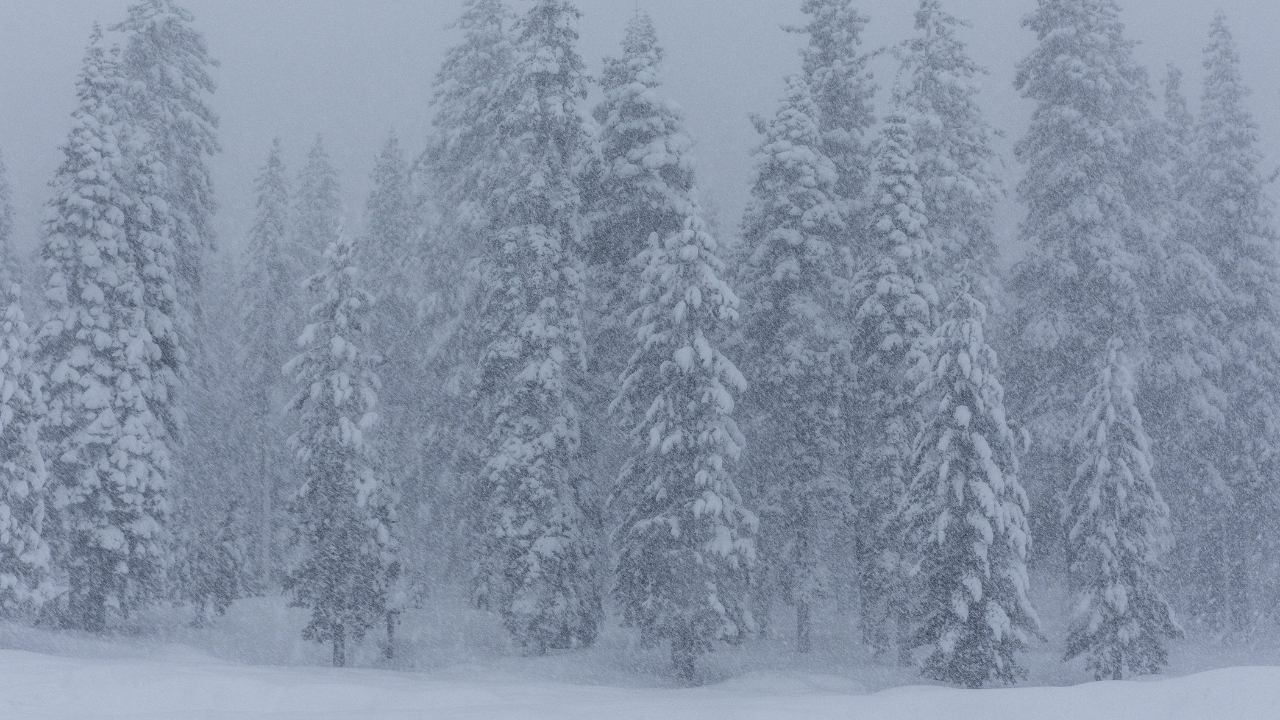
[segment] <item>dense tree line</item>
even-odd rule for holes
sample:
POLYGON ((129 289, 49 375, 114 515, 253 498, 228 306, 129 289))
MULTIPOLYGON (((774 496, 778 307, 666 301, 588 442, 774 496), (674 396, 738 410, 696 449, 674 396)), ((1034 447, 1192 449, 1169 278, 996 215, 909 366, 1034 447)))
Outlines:
POLYGON ((1161 670, 1174 637, 1250 630, 1278 589, 1266 557, 1280 540, 1280 501, 1273 450, 1280 430, 1280 249, 1238 55, 1223 16, 1212 25, 1201 108, 1193 113, 1172 70, 1159 103, 1112 0, 1039 0, 1024 22, 1039 44, 1018 66, 1017 88, 1036 110, 1015 152, 1027 173, 1017 187, 1026 257, 1000 276, 994 214, 1007 189, 962 29, 940 0, 919 0, 913 37, 884 51, 899 69, 881 98, 861 39, 869 21, 850 0, 803 0, 802 59, 772 115, 760 117, 750 204, 736 236, 726 237, 704 210, 683 112, 662 94, 663 50, 652 20, 637 12, 601 75, 593 108, 571 0, 468 0, 436 82, 431 136, 415 158, 391 134, 376 161, 363 228, 343 228, 338 179, 319 138, 292 183, 277 139, 256 181, 256 214, 238 259, 216 262, 209 160, 218 150, 212 58, 190 14, 169 0, 143 0, 107 36, 95 28, 78 83, 79 102, 53 188, 40 254, 45 286, 29 327, 0 163, 0 242, 10 299, 0 350, 0 608, 10 615, 97 632, 164 598, 191 602, 201 623, 247 593, 284 591, 311 615, 303 636, 332 645, 334 664, 345 664, 348 644, 383 626, 389 658, 400 614, 460 585, 530 654, 592 646, 613 607, 646 644, 666 644, 679 674, 693 679, 700 654, 766 631, 791 607, 796 651, 811 650, 816 616, 840 606, 871 649, 919 666, 927 677, 973 687, 1025 678, 1019 654, 1044 637, 1032 582, 1066 586, 1075 613, 1063 646, 1101 679, 1161 670), (1168 560, 1198 572, 1170 584, 1168 560))

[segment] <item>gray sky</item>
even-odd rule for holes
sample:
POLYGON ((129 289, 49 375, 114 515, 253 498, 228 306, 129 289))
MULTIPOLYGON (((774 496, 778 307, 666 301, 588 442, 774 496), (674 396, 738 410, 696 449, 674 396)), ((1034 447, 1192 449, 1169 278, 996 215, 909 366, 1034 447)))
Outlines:
MULTIPOLYGON (((358 224, 373 160, 389 129, 395 128, 412 153, 420 149, 429 126, 430 86, 444 49, 458 39, 447 27, 461 11, 460 0, 187 0, 221 65, 217 98, 224 152, 215 160, 215 179, 221 207, 217 228, 225 245, 235 247, 252 218, 252 181, 275 135, 283 137, 293 172, 318 133, 322 133, 341 175, 349 227, 358 224)), ((655 20, 668 53, 667 93, 687 110, 705 193, 727 223, 735 223, 747 197, 755 137, 747 114, 772 112, 786 74, 797 70, 800 38, 782 32, 780 26, 800 21, 799 0, 639 0, 655 20)), ((53 2, 9 2, 0 22, 0 147, 8 160, 22 246, 35 245, 43 204, 75 104, 74 80, 93 21, 111 24, 121 19, 130 0, 57 0, 53 2)), ((1240 47, 1270 168, 1280 154, 1280 16, 1274 0, 1121 0, 1130 36, 1143 42, 1138 53, 1157 80, 1171 61, 1188 72, 1188 90, 1198 95, 1201 54, 1214 10, 1226 10, 1240 47)), ((1022 132, 1031 109, 1011 88, 1015 63, 1031 49, 1035 38, 1019 24, 1035 0, 949 0, 949 10, 975 23, 967 35, 976 58, 992 70, 983 90, 991 122, 1006 131, 1005 151, 1022 132)), ((594 73, 603 55, 614 53, 636 0, 578 0, 584 13, 581 50, 594 73)), ((915 0, 865 0, 860 5, 872 17, 869 45, 896 43, 910 34, 915 0)), ((893 67, 885 62, 876 68, 882 90, 892 83, 893 67)), ((1013 233, 1015 209, 1006 208, 1003 233, 1013 233)), ((1020 171, 1011 155, 1006 152, 1011 179, 1020 171)))

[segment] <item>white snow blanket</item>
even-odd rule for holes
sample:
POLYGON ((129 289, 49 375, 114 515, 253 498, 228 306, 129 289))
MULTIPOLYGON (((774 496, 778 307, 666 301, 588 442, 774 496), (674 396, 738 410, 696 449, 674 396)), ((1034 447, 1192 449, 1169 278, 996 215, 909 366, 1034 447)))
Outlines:
POLYGON ((511 681, 459 681, 390 671, 257 667, 209 662, 168 662, 64 658, 17 651, 0 651, 0 718, 75 720, 114 718, 171 720, 264 718, 305 720, 420 719, 674 720, 839 719, 898 720, 1066 720, 1261 720, 1280 717, 1280 668, 1234 668, 1167 680, 1093 683, 1074 687, 1037 687, 967 691, 934 687, 907 687, 864 696, 833 691, 836 678, 759 675, 698 689, 625 689, 511 681))

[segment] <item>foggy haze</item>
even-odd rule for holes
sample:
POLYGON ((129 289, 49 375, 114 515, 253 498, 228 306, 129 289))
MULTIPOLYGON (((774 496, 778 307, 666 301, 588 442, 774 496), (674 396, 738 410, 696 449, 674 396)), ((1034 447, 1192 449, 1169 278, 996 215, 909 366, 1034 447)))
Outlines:
MULTIPOLYGON (((445 48, 458 40, 448 28, 461 11, 460 0, 371 0, 357 4, 338 0, 191 0, 187 3, 220 63, 215 107, 221 116, 220 135, 224 152, 213 161, 220 243, 236 248, 252 217, 252 180, 276 135, 284 139, 289 167, 299 167, 316 134, 322 134, 339 172, 348 226, 358 228, 373 160, 388 131, 394 128, 410 152, 422 150, 430 125, 431 86, 445 48)), ((686 110, 705 196, 717 209, 721 223, 734 228, 748 197, 752 150, 758 139, 748 119, 750 112, 768 116, 779 102, 783 76, 798 69, 801 38, 779 30, 800 20, 798 0, 640 0, 638 6, 651 14, 667 49, 666 92, 686 110)), ((0 30, 0 147, 8 161, 18 221, 17 244, 29 249, 37 245, 39 216, 74 107, 74 82, 93 18, 109 25, 122 16, 127 0, 61 0, 47 3, 11 2, 0 30)), ((1192 103, 1199 93, 1201 54, 1214 11, 1224 9, 1241 48, 1243 70, 1270 165, 1280 149, 1280 14, 1269 0, 1125 0, 1122 16, 1157 89, 1168 62, 1185 70, 1192 103)), ((951 12, 974 23, 965 33, 975 58, 990 70, 981 98, 992 123, 1007 133, 1001 145, 1009 170, 1021 172, 1008 149, 1024 130, 1032 108, 1013 89, 1015 66, 1035 42, 1020 20, 1035 7, 1033 0, 952 0, 951 12)), ((638 4, 633 0, 582 0, 581 51, 594 75, 603 56, 616 54, 625 24, 638 4)), ((867 0, 858 4, 871 17, 865 47, 895 44, 910 34, 915 2, 867 0)), ((892 62, 875 65, 882 98, 894 80, 892 62)), ((1002 213, 1002 238, 1009 243, 1015 210, 1007 203, 1002 213)))

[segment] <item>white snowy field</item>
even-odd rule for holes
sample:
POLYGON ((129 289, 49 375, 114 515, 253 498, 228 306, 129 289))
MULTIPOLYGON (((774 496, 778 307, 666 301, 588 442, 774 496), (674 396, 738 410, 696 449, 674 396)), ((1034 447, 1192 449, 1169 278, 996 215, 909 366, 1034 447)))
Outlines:
POLYGON ((114 718, 146 720, 232 719, 353 720, 389 718, 506 720, 510 718, 703 720, 784 718, 1026 720, 1081 718, 1085 720, 1246 720, 1280 718, 1280 644, 1270 637, 1243 642, 1184 643, 1173 646, 1169 676, 1121 682, 1089 683, 1079 663, 1062 663, 1055 647, 1039 648, 1025 657, 1032 675, 1024 687, 975 691, 923 685, 915 672, 863 655, 838 616, 829 616, 810 656, 793 654, 785 637, 716 652, 699 662, 704 686, 684 689, 672 678, 665 652, 637 647, 631 632, 609 627, 596 648, 533 659, 518 656, 493 618, 454 606, 418 611, 405 620, 395 661, 381 661, 376 634, 353 651, 353 669, 326 668, 327 650, 297 637, 306 615, 275 597, 239 601, 229 615, 202 629, 189 628, 186 610, 157 611, 108 638, 0 625, 0 718, 47 720, 114 718))
POLYGON ((394 718, 557 719, 640 719, 685 720, 793 718, 820 718, 1035 720, 1082 718, 1090 720, 1262 719, 1280 717, 1280 668, 1234 668, 1161 681, 1092 683, 1073 687, 1048 687, 969 691, 929 687, 907 687, 870 694, 855 694, 830 688, 841 683, 822 676, 792 677, 753 675, 718 685, 694 689, 650 689, 612 688, 511 680, 459 681, 395 671, 260 667, 194 660, 149 661, 64 658, 18 651, 0 651, 0 717, 65 719, 114 718, 181 720, 235 718, 342 720, 394 718))

